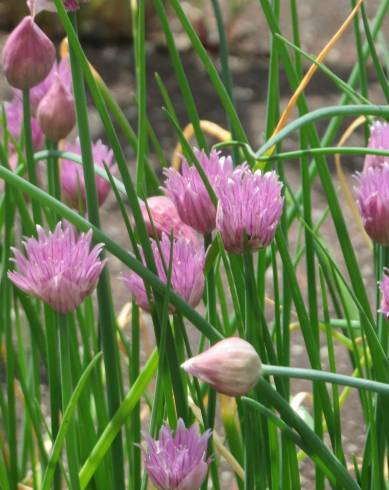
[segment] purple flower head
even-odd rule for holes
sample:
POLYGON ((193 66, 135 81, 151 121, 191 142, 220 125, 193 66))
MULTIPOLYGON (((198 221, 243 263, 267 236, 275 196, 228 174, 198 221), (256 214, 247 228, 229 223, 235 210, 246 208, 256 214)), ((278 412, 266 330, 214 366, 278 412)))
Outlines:
POLYGON ((73 226, 66 223, 63 226, 61 222, 56 227, 55 231, 46 233, 38 224, 37 228, 38 238, 32 237, 23 242, 26 252, 26 257, 17 249, 13 247, 14 260, 18 271, 9 271, 8 276, 15 285, 26 293, 42 300, 51 306, 59 313, 66 314, 77 308, 87 296, 91 294, 95 288, 106 261, 98 259, 104 245, 98 244, 91 251, 92 231, 78 236, 73 226))
POLYGON ((207 473, 209 461, 205 460, 207 445, 211 432, 209 429, 200 436, 198 426, 194 425, 187 429, 180 418, 175 435, 174 437, 171 430, 168 426, 163 426, 160 431, 158 440, 154 440, 149 436, 144 436, 148 447, 144 449, 144 460, 146 469, 152 482, 158 490, 198 490, 203 482, 207 473))
MULTIPOLYGON (((23 121, 23 109, 21 100, 15 95, 14 98, 9 102, 5 103, 5 111, 7 122, 7 126, 8 130, 16 142, 19 141, 22 129, 23 121)), ((44 136, 36 118, 32 116, 31 120, 32 138, 33 146, 35 150, 42 149, 44 142, 44 136)), ((15 148, 13 142, 10 141, 10 148, 12 152, 15 148)))
MULTIPOLYGON (((167 283, 167 273, 170 261, 170 251, 173 250, 171 278, 171 287, 177 293, 187 302, 193 307, 197 306, 201 300, 204 288, 204 276, 203 272, 204 264, 204 251, 203 247, 196 244, 184 237, 180 237, 173 241, 173 248, 169 238, 164 232, 160 241, 160 246, 162 254, 162 259, 157 244, 153 239, 152 242, 152 249, 156 265, 159 278, 165 283, 167 283)), ((123 276, 123 280, 138 303, 144 309, 149 311, 150 307, 145 288, 143 279, 133 271, 123 276)))
MULTIPOLYGON (((70 160, 61 160, 60 172, 61 186, 62 196, 67 204, 78 209, 81 202, 84 209, 86 205, 86 192, 82 166, 70 160)), ((110 168, 111 172, 115 172, 115 165, 113 162, 113 152, 99 140, 93 146, 92 151, 94 163, 100 167, 104 168, 103 162, 110 168)), ((110 183, 100 176, 96 175, 96 186, 99 204, 102 205, 106 199, 111 188, 110 183)), ((81 150, 78 137, 74 142, 65 144, 64 151, 70 152, 80 156, 81 150)))
POLYGON ((359 185, 356 189, 357 197, 357 201, 365 230, 372 240, 382 245, 389 245, 389 164, 384 164, 383 168, 377 168, 371 167, 361 174, 357 174, 357 178, 359 185))
POLYGON ((262 173, 258 170, 254 173, 246 166, 241 166, 236 169, 225 185, 219 188, 219 200, 216 221, 216 227, 220 232, 226 250, 233 253, 243 253, 245 248, 245 238, 250 249, 254 251, 269 245, 273 239, 283 210, 283 198, 281 194, 282 186, 275 172, 262 173))
POLYGON ((389 282, 388 269, 385 269, 385 273, 382 280, 380 284, 380 289, 382 294, 381 307, 379 311, 380 312, 389 320, 389 282))
MULTIPOLYGON (((166 178, 165 185, 168 196, 173 200, 182 221, 204 235, 211 232, 215 229, 216 210, 210 198, 202 180, 195 166, 189 166, 187 161, 183 158, 181 169, 181 173, 174 169, 170 168, 164 171, 166 178)), ((233 165, 231 157, 222 157, 219 151, 213 150, 208 157, 206 153, 195 148, 194 152, 197 159, 203 168, 211 185, 217 196, 220 186, 224 185, 228 178, 233 173, 233 165)))
MULTIPOLYGON (((389 150, 389 124, 385 122, 375 121, 372 125, 370 129, 370 137, 368 143, 368 148, 379 150, 389 150)), ((383 167, 384 163, 389 163, 389 157, 376 155, 366 155, 364 163, 363 172, 366 172, 370 167, 375 169, 383 167)))

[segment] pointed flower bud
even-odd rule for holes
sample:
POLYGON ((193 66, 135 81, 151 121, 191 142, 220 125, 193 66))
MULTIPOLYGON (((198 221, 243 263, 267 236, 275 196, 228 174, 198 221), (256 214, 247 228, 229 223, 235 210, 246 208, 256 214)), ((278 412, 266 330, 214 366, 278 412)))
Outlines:
MULTIPOLYGON (((152 249, 159 278, 165 283, 167 283, 167 273, 170 262, 170 254, 171 248, 173 255, 172 260, 171 283, 171 288, 193 307, 197 306, 201 300, 204 288, 204 276, 203 272, 204 264, 204 251, 203 247, 194 244, 185 238, 181 237, 175 240, 172 247, 170 239, 166 234, 162 234, 162 238, 159 245, 162 253, 162 258, 156 241, 152 240, 152 249)), ((145 310, 150 312, 150 307, 143 279, 133 271, 123 276, 123 280, 138 303, 145 310)))
POLYGON ((165 196, 154 196, 147 199, 147 208, 145 203, 141 203, 141 209, 149 236, 154 237, 155 232, 160 239, 163 233, 165 233, 169 236, 172 231, 174 238, 182 237, 186 238, 196 244, 200 245, 199 237, 195 230, 189 226, 183 223, 172 200, 165 196))
MULTIPOLYGON (((82 166, 70 160, 62 159, 60 167, 61 193, 65 202, 70 206, 78 210, 81 205, 84 210, 86 207, 86 192, 82 166)), ((114 173, 116 169, 113 159, 113 152, 99 140, 92 146, 92 153, 94 164, 104 169, 103 161, 109 167, 111 172, 114 173)), ((105 201, 111 188, 110 183, 100 176, 96 175, 96 187, 99 204, 102 205, 105 201)), ((65 144, 64 151, 72 153, 81 156, 81 149, 78 137, 74 142, 65 144)))
POLYGON ((192 375, 211 385, 214 389, 220 393, 231 396, 241 396, 246 394, 255 386, 259 379, 261 372, 261 361, 256 351, 251 344, 240 338, 236 337, 232 337, 223 340, 217 343, 204 352, 188 360, 182 364, 182 368, 192 375))
POLYGON ((55 61, 55 48, 52 42, 36 24, 31 16, 26 16, 13 31, 8 38, 3 49, 2 61, 5 75, 9 84, 13 87, 20 89, 30 89, 45 79, 49 73, 55 61))
POLYGON ((206 431, 200 436, 198 426, 194 425, 187 429, 181 419, 179 419, 176 432, 174 436, 171 430, 168 426, 163 426, 160 431, 159 436, 159 440, 154 440, 149 436, 145 436, 145 440, 147 444, 147 448, 143 448, 145 467, 152 482, 158 490, 198 490, 201 486, 207 473, 209 461, 205 460, 208 441, 211 434, 210 430, 206 431))
POLYGON ((39 225, 37 226, 38 238, 29 238, 24 242, 26 257, 18 249, 13 248, 14 259, 18 272, 8 272, 8 276, 15 285, 26 293, 44 301, 59 313, 66 314, 77 308, 87 296, 91 294, 96 286, 102 270, 107 260, 100 260, 99 255, 103 248, 102 244, 98 244, 91 251, 92 231, 77 236, 74 227, 68 224, 63 225, 60 221, 53 233, 46 233, 39 225))
MULTIPOLYGON (((181 173, 172 168, 166 169, 164 173, 166 177, 165 185, 167 194, 172 200, 176 206, 179 215, 183 222, 190 226, 200 233, 205 234, 211 233, 215 227, 216 210, 213 204, 206 188, 195 166, 189 166, 187 161, 183 158, 181 169, 181 173)), ((206 174, 210 184, 217 196, 219 187, 224 184, 233 171, 233 165, 231 157, 222 157, 218 151, 213 150, 208 157, 206 153, 195 148, 194 153, 196 157, 206 174)))
MULTIPOLYGON (((379 150, 389 150, 389 124, 385 122, 375 121, 370 128, 370 137, 368 143, 368 148, 379 150)), ((389 157, 385 156, 375 155, 366 155, 363 170, 364 173, 370 168, 382 168, 385 163, 389 165, 389 157)))
POLYGON ((366 171, 361 174, 357 174, 358 186, 356 189, 358 206, 360 211, 365 230, 372 240, 382 245, 389 245, 389 164, 385 164, 380 168, 369 167, 366 171))
POLYGON ((259 170, 253 173, 245 164, 235 169, 227 183, 219 187, 219 200, 216 221, 216 227, 220 231, 224 244, 225 249, 230 252, 239 254, 244 252, 246 240, 249 248, 254 251, 269 245, 273 239, 283 210, 283 199, 281 194, 282 186, 275 172, 269 172, 262 174, 259 170))
POLYGON ((40 127, 47 138, 56 142, 67 137, 75 126, 76 120, 74 101, 73 97, 62 82, 58 74, 56 74, 54 82, 51 87, 38 106, 37 117, 40 127))
MULTIPOLYGON (((72 78, 69 59, 68 57, 63 57, 59 63, 55 62, 47 77, 41 82, 30 89, 30 100, 31 114, 36 115, 39 104, 46 94, 48 93, 57 77, 58 75, 62 83, 68 92, 72 93, 72 78)), ((16 96, 22 99, 22 94, 20 90, 16 89, 14 91, 16 96)))

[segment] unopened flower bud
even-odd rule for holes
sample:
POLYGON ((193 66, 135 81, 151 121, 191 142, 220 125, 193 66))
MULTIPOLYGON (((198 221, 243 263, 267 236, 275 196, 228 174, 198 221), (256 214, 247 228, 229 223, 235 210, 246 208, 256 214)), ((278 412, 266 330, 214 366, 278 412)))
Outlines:
POLYGON ((55 61, 55 48, 52 42, 36 24, 31 16, 26 16, 13 31, 8 38, 3 49, 2 61, 5 75, 10 85, 15 88, 26 89, 33 87, 45 79, 49 73, 55 61))
POLYGON ((196 244, 200 244, 199 236, 195 230, 183 222, 180 217, 173 201, 168 196, 154 196, 147 199, 147 205, 142 202, 141 209, 148 233, 151 237, 156 238, 155 233, 160 239, 163 233, 169 235, 173 233, 174 238, 184 237, 196 244))
POLYGON ((74 100, 72 95, 67 89, 60 79, 59 75, 56 75, 54 82, 50 89, 41 101, 38 107, 37 116, 40 127, 47 138, 53 141, 58 141, 67 137, 76 124, 76 118, 74 106, 74 100))
POLYGON ((231 396, 239 396, 247 394, 258 382, 261 372, 261 361, 256 351, 250 343, 238 337, 230 337, 217 343, 204 352, 184 362, 181 367, 194 376, 211 385, 214 389, 220 393, 231 396))

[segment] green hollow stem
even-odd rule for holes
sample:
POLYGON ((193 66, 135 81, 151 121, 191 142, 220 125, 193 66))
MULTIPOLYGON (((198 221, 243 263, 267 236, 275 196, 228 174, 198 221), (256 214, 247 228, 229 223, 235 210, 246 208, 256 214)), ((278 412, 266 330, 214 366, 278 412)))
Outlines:
POLYGON ((314 122, 324 119, 330 119, 335 116, 341 117, 358 116, 374 116, 386 118, 389 116, 389 111, 388 106, 378 105, 351 105, 347 106, 331 106, 315 110, 303 115, 287 125, 280 131, 266 142, 256 153, 257 158, 265 154, 275 145, 283 140, 287 136, 298 129, 314 122))
MULTIPOLYGON (((55 312, 47 305, 45 305, 45 317, 46 345, 49 383, 51 419, 51 429, 52 439, 55 440, 59 430, 61 403, 61 388, 59 362, 58 360, 59 354, 59 345, 57 319, 55 312)), ((61 479, 60 468, 58 465, 55 471, 54 482, 53 486, 55 490, 61 490, 61 479)))
MULTIPOLYGON (((30 181, 33 185, 37 186, 37 179, 34 159, 33 156, 34 151, 33 150, 32 132, 31 123, 31 113, 29 91, 28 89, 24 89, 22 94, 23 112, 23 124, 25 145, 25 149, 27 168, 28 177, 30 181)), ((35 224, 38 224, 42 222, 41 211, 39 205, 35 202, 32 203, 32 208, 35 224)))
POLYGON ((81 489, 84 490, 95 472, 106 453, 109 449, 116 436, 134 408, 135 408, 156 370, 158 365, 158 354, 155 349, 140 374, 132 385, 130 390, 117 411, 111 419, 84 464, 80 472, 81 489))
MULTIPOLYGON (((88 215, 91 223, 100 229, 99 206, 97 195, 92 148, 88 117, 88 110, 83 72, 71 44, 69 50, 73 84, 73 89, 79 134, 85 184, 88 215)), ((115 324, 111 290, 107 268, 105 268, 101 275, 97 290, 100 319, 99 325, 101 333, 103 352, 107 381, 108 403, 110 415, 114 414, 120 405, 121 397, 121 383, 119 371, 119 362, 115 332, 115 324)), ((115 489, 120 490, 125 488, 123 449, 120 431, 112 447, 112 458, 114 470, 113 476, 115 489)), ((75 13, 70 15, 74 26, 78 25, 75 13)))
POLYGON ((283 377, 303 379, 307 380, 324 382, 357 388, 386 395, 389 395, 389 384, 379 382, 367 379, 360 378, 312 369, 296 368, 263 364, 262 365, 262 375, 267 376, 283 377))
MULTIPOLYGON (((62 406, 64 411, 72 395, 73 387, 71 369, 71 360, 70 353, 71 345, 69 333, 69 328, 70 328, 67 315, 60 314, 58 320, 59 318, 60 360, 61 383, 62 393, 62 406)), ((79 463, 77 436, 75 430, 74 422, 70 422, 71 426, 69 427, 66 442, 68 466, 70 476, 71 490, 81 490, 78 473, 79 463)))

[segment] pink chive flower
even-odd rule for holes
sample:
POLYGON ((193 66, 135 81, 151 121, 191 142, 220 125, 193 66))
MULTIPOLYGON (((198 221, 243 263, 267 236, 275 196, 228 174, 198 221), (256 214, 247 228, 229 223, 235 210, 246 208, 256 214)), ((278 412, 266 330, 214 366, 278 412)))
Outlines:
POLYGON ((235 169, 233 174, 224 185, 219 188, 219 200, 216 221, 216 226, 221 235, 226 250, 230 252, 240 254, 244 252, 246 238, 249 249, 254 251, 269 245, 273 239, 283 210, 282 186, 275 172, 262 173, 258 171, 254 172, 244 165, 235 169))
POLYGON ((385 163, 382 168, 377 168, 371 167, 361 174, 357 174, 358 186, 356 189, 357 201, 365 230, 372 240, 382 245, 389 245, 389 165, 385 163))
MULTIPOLYGON (((375 121, 370 128, 370 137, 368 143, 368 148, 379 150, 389 150, 389 124, 385 122, 375 121)), ((366 155, 364 163, 363 172, 365 172, 370 168, 381 168, 385 164, 389 164, 389 157, 376 155, 366 155)))
MULTIPOLYGON (((9 102, 5 103, 5 113, 7 121, 7 127, 14 140, 18 142, 20 139, 23 123, 23 109, 21 100, 16 96, 9 102)), ((36 118, 32 116, 31 121, 33 147, 36 151, 42 148, 44 144, 44 136, 36 118)), ((13 142, 10 140, 10 149, 13 150, 15 149, 13 142)))
MULTIPOLYGON (((172 168, 166 169, 164 173, 166 178, 165 185, 168 196, 172 199, 176 206, 179 215, 182 221, 193 228, 201 234, 207 234, 212 232, 215 227, 216 209, 212 202, 201 178, 194 165, 190 166, 187 161, 183 158, 181 169, 181 173, 172 168)), ((194 154, 206 173, 208 180, 214 191, 218 196, 218 190, 226 181, 233 171, 233 165, 231 157, 222 157, 219 151, 213 150, 208 157, 205 152, 194 148, 194 154)))
POLYGON ((172 231, 174 238, 182 237, 186 238, 196 244, 200 244, 199 236, 195 230, 189 226, 183 223, 172 200, 166 196, 154 196, 147 199, 147 208, 145 203, 141 203, 141 209, 149 236, 154 237, 154 231, 160 239, 163 233, 165 233, 169 236, 172 231))
MULTIPOLYGON (((60 167, 60 176, 62 197, 67 204, 77 209, 82 205, 84 210, 86 206, 86 192, 82 166, 70 160, 62 159, 60 167)), ((111 172, 115 172, 116 167, 113 161, 113 152, 99 140, 92 146, 92 151, 94 163, 104 169, 103 161, 110 168, 111 172)), ((105 201, 111 188, 110 183, 100 176, 96 175, 96 186, 99 204, 102 205, 105 201)), ((74 142, 65 144, 64 151, 73 153, 79 156, 82 154, 78 137, 74 142)))
POLYGON ((255 386, 259 379, 261 372, 261 361, 256 351, 251 344, 240 338, 236 337, 232 337, 223 340, 217 343, 204 352, 184 362, 181 367, 192 375, 199 378, 210 385, 218 392, 229 396, 241 396, 246 394, 255 386))
POLYGON ((380 289, 382 294, 381 307, 379 311, 381 313, 389 320, 389 277, 387 273, 389 272, 388 269, 385 269, 385 273, 381 282, 380 283, 380 289))
POLYGON ((211 435, 210 429, 200 435, 198 426, 194 425, 187 429, 181 419, 179 419, 175 436, 173 436, 171 429, 167 426, 163 426, 160 431, 158 440, 154 440, 149 436, 144 436, 148 447, 143 449, 145 466, 146 469, 152 482, 158 490, 198 490, 202 484, 207 473, 209 461, 205 460, 208 441, 211 435))
POLYGON ((68 224, 63 225, 60 221, 56 227, 55 231, 47 233, 38 225, 37 230, 37 238, 31 237, 24 242, 26 257, 18 249, 13 248, 14 262, 18 271, 9 271, 8 276, 15 285, 26 293, 38 298, 50 305, 53 309, 62 314, 68 313, 76 309, 86 297, 92 293, 96 286, 106 261, 98 259, 104 245, 98 244, 91 251, 92 231, 77 236, 75 228, 68 224))
POLYGON ((41 82, 47 77, 55 61, 55 48, 52 42, 36 24, 32 16, 26 16, 22 20, 9 36, 4 46, 2 54, 2 63, 5 75, 9 84, 13 87, 19 89, 29 89, 41 82))
MULTIPOLYGON (((172 256, 171 288, 193 307, 197 306, 201 300, 204 288, 204 276, 203 272, 204 264, 204 250, 202 246, 197 246, 185 238, 181 237, 176 239, 171 248, 171 242, 169 238, 166 234, 162 234, 162 239, 160 240, 161 256, 156 242, 152 239, 152 249, 157 270, 158 275, 162 282, 167 283, 167 273, 170 261, 170 252, 172 247, 173 258, 172 256)), ((143 279, 133 271, 123 276, 123 280, 139 305, 146 311, 150 311, 151 306, 149 303, 143 279)))

